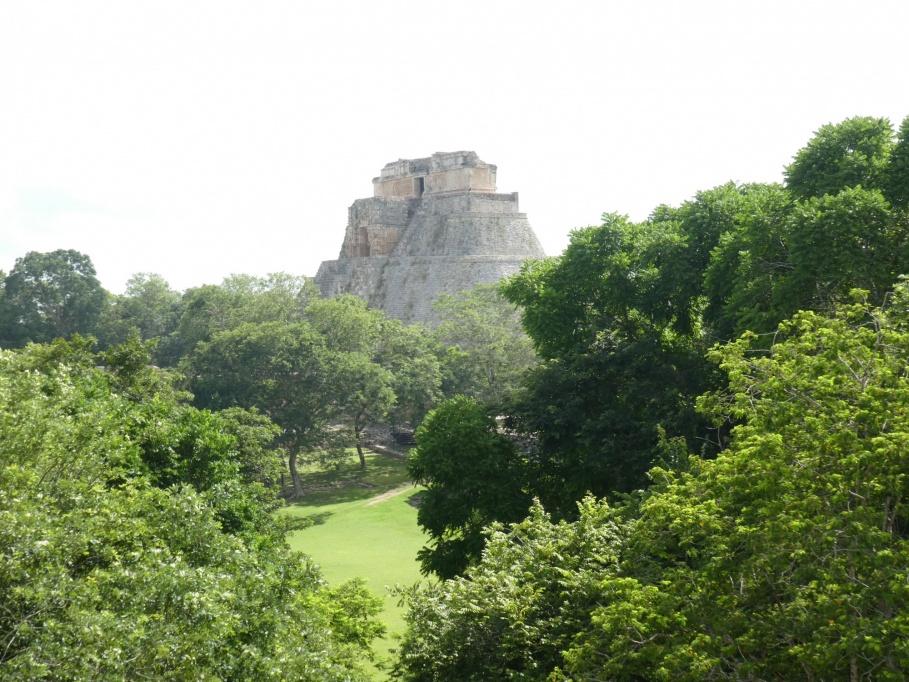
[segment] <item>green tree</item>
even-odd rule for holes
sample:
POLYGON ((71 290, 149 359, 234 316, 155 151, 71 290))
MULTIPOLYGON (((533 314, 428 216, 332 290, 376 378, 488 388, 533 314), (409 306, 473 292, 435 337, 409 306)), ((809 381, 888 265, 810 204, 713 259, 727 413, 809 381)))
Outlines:
POLYGON ((499 294, 498 285, 481 285, 456 295, 442 294, 434 301, 433 308, 441 321, 435 330, 435 336, 446 351, 442 358, 446 379, 444 391, 449 396, 460 394, 469 395, 483 402, 501 404, 505 398, 517 389, 523 374, 537 363, 532 343, 522 329, 519 310, 499 294))
POLYGON ((571 670, 581 676, 611 679, 665 678, 688 680, 729 678, 776 679, 904 679, 909 667, 903 636, 907 597, 903 567, 909 558, 904 505, 906 494, 907 419, 909 339, 899 328, 907 318, 905 285, 889 314, 863 304, 844 307, 833 319, 805 311, 783 325, 769 354, 754 356, 748 337, 713 353, 731 377, 729 392, 706 397, 701 404, 720 420, 731 414, 744 423, 735 430, 730 448, 712 462, 693 460, 691 472, 653 471, 658 487, 644 503, 615 585, 603 582, 604 603, 593 615, 594 627, 569 657, 571 670))
POLYGON ((396 397, 393 387, 394 376, 365 354, 354 352, 336 354, 333 364, 334 373, 331 383, 338 396, 336 418, 344 420, 351 432, 362 470, 366 470, 366 461, 363 446, 363 431, 368 424, 378 422, 385 418, 393 407, 396 397))
POLYGON ((651 470, 652 488, 613 507, 589 499, 580 506, 577 521, 555 523, 538 508, 508 531, 496 526, 481 560, 460 579, 406 591, 410 612, 395 674, 406 680, 518 679, 537 680, 590 679, 629 680, 794 679, 902 680, 909 670, 906 565, 909 560, 909 518, 905 510, 909 448, 909 285, 900 284, 887 311, 862 303, 843 307, 833 318, 805 311, 780 326, 773 346, 756 354, 750 334, 711 353, 730 377, 728 389, 704 395, 699 404, 715 421, 737 420, 728 448, 711 461, 689 456, 683 439, 662 440, 664 466, 651 470))
POLYGON ((224 280, 221 285, 205 285, 187 290, 183 295, 182 314, 172 342, 179 356, 188 356, 199 342, 210 340, 214 334, 236 328, 246 323, 284 322, 291 323, 301 321, 303 308, 319 296, 317 288, 309 278, 289 275, 285 273, 273 273, 264 278, 245 275, 232 275, 224 280))
POLYGON ((500 524, 492 524, 481 563, 467 568, 465 576, 416 586, 401 592, 409 607, 405 617, 407 625, 393 674, 394 678, 413 681, 485 681, 507 679, 547 681, 564 664, 563 655, 577 634, 591 629, 591 615, 601 597, 600 583, 604 575, 616 570, 626 530, 626 521, 605 502, 587 498, 580 503, 578 523, 553 522, 537 502, 533 505, 527 518, 506 529, 500 524))
POLYGON ((868 291, 873 302, 882 303, 885 295, 896 282, 898 275, 909 269, 909 242, 904 228, 890 209, 889 204, 879 190, 850 189, 801 202, 795 208, 786 227, 790 270, 775 282, 774 298, 782 317, 789 317, 799 310, 805 309, 829 311, 846 298, 853 287, 868 291))
POLYGON ((909 115, 903 121, 898 131, 897 138, 890 157, 884 193, 893 206, 905 210, 909 205, 909 115))
MULTIPOLYGON (((165 410, 155 402, 172 402, 136 372, 138 350, 116 352, 122 361, 115 371, 98 369, 99 360, 78 337, 75 341, 0 353, 0 582, 0 677, 6 680, 255 679, 363 680, 361 661, 369 656, 368 644, 376 633, 377 600, 355 584, 330 590, 312 562, 287 548, 283 527, 262 507, 243 533, 232 533, 213 497, 188 484, 198 470, 212 471, 207 452, 219 448, 226 456, 240 446, 211 414, 165 410), (181 438, 159 436, 182 449, 183 459, 203 458, 203 463, 183 462, 186 482, 162 481, 160 475, 170 470, 147 461, 145 450, 149 427, 164 435, 191 431, 195 446, 180 446, 181 438), (176 416, 180 424, 163 424, 176 416)), ((221 469, 221 483, 241 484, 230 467, 221 469)))
POLYGON ((170 287, 167 281, 160 275, 153 273, 139 273, 134 275, 127 281, 125 293, 118 303, 122 317, 138 329, 142 338, 147 339, 164 337, 173 332, 177 325, 181 295, 170 287))
POLYGON ((862 187, 867 190, 883 187, 893 142, 893 132, 890 122, 886 118, 854 117, 837 124, 828 124, 820 128, 806 146, 797 153, 785 173, 787 187, 795 197, 802 200, 837 193, 846 188, 862 187))
MULTIPOLYGON (((504 297, 523 307, 524 326, 545 362, 527 376, 526 387, 507 408, 511 426, 534 439, 532 490, 553 515, 574 515, 576 502, 588 492, 603 496, 613 491, 627 492, 646 485, 646 473, 659 456, 659 425, 671 436, 685 436, 694 450, 716 451, 717 436, 694 410, 695 397, 718 384, 719 377, 702 356, 707 345, 697 323, 698 296, 679 296, 676 306, 658 304, 671 281, 679 282, 686 268, 678 266, 692 257, 680 222, 663 218, 638 225, 621 216, 605 215, 603 225, 573 232, 570 244, 561 257, 527 265, 503 286, 504 297)), ((701 273, 688 271, 688 278, 701 278, 701 273)))
POLYGON ((299 455, 320 453, 323 460, 342 455, 344 447, 356 447, 364 469, 363 435, 366 425, 387 420, 402 396, 401 414, 420 416, 437 400, 440 372, 434 350, 424 332, 404 329, 399 322, 387 320, 382 312, 368 309, 362 299, 347 296, 329 300, 315 299, 300 311, 299 321, 248 322, 241 326, 214 333, 210 340, 198 342, 196 349, 183 363, 197 406, 223 410, 229 407, 257 408, 283 428, 280 440, 287 450, 295 496, 303 493, 296 466, 299 455))
POLYGON ((174 348, 175 338, 173 334, 176 330, 182 311, 182 297, 180 293, 172 289, 164 278, 154 273, 137 273, 127 281, 125 293, 114 298, 113 304, 106 318, 105 340, 114 343, 124 343, 133 329, 137 330, 141 338, 146 340, 157 339, 157 345, 153 354, 158 363, 167 366, 175 365, 181 348, 174 348))
POLYGON ((753 185, 742 186, 743 199, 732 225, 719 238, 704 269, 704 295, 703 324, 711 337, 720 342, 733 340, 749 329, 762 334, 771 332, 787 316, 775 298, 779 281, 791 271, 787 226, 793 211, 794 202, 789 193, 780 185, 753 185))
POLYGON ((430 536, 430 546, 419 551, 422 572, 448 578, 463 573, 467 566, 478 561, 484 545, 484 527, 495 521, 511 523, 526 516, 532 498, 523 490, 523 467, 514 442, 498 431, 495 421, 477 400, 457 395, 430 412, 416 432, 418 447, 410 452, 408 467, 413 482, 426 486, 418 512, 418 523, 430 536))
POLYGON ((327 349, 337 355, 339 372, 333 382, 340 396, 341 414, 344 421, 351 425, 355 444, 365 467, 361 444, 362 429, 368 424, 406 421, 417 423, 439 400, 442 375, 436 346, 425 328, 417 325, 405 326, 400 321, 387 318, 383 312, 368 308, 365 301, 353 295, 343 295, 332 298, 314 300, 304 311, 305 318, 324 339, 327 349))
POLYGON ((389 413, 389 418, 393 424, 407 423, 416 425, 420 423, 428 412, 439 403, 442 397, 443 370, 438 346, 434 337, 426 328, 420 325, 405 325, 401 321, 387 318, 383 322, 381 343, 374 355, 375 361, 392 374, 392 380, 396 401, 389 413))
POLYGON ((667 326, 677 333, 689 337, 699 331, 705 293, 704 274, 712 260, 714 250, 726 235, 736 231, 744 214, 749 213, 763 187, 759 185, 740 185, 730 182, 712 189, 698 192, 693 200, 685 201, 678 209, 660 205, 649 217, 647 231, 631 245, 640 254, 632 257, 635 269, 629 272, 633 280, 643 275, 647 278, 637 288, 633 306, 656 323, 667 326))
POLYGON ((285 446, 296 497, 304 494, 296 466, 300 453, 334 449, 331 424, 341 398, 333 383, 336 374, 338 358, 326 349, 323 338, 307 323, 270 322, 261 324, 246 323, 238 328, 216 333, 209 342, 200 342, 185 364, 197 406, 222 410, 228 408, 257 408, 281 427, 280 441, 285 446))
POLYGON ((304 313, 305 318, 324 339, 328 349, 338 352, 361 352, 372 356, 381 341, 383 324, 386 318, 383 312, 369 308, 364 300, 354 295, 346 294, 328 299, 316 299, 306 306, 304 313))
POLYGON ((0 332, 0 345, 7 347, 20 347, 29 342, 46 342, 58 338, 67 338, 75 333, 84 334, 96 333, 99 323, 109 304, 109 295, 101 286, 89 257, 74 250, 58 250, 48 253, 30 252, 17 260, 4 282, 3 304, 6 310, 3 316, 4 327, 0 332))

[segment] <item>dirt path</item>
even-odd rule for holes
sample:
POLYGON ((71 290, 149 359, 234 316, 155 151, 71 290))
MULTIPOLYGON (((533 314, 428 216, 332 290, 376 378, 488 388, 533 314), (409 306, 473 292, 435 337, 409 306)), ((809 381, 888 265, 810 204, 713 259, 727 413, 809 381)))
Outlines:
POLYGON ((365 506, 371 506, 387 500, 413 489, 413 484, 407 484, 405 485, 388 491, 369 500, 365 506))

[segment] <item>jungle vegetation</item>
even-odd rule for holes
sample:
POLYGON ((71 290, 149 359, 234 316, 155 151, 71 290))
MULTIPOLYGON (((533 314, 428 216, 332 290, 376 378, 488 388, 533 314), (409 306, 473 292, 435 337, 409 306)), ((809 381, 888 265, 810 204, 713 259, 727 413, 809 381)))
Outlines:
POLYGON ((329 464, 346 447, 361 451, 367 424, 418 425, 409 463, 412 480, 425 486, 418 518, 429 539, 418 558, 429 581, 399 591, 409 610, 394 676, 404 680, 521 680, 904 679, 909 676, 906 501, 909 469, 909 215, 909 117, 896 131, 886 119, 858 117, 821 127, 786 167, 782 184, 727 184, 703 191, 679 207, 659 206, 642 222, 607 213, 599 225, 576 230, 561 256, 527 264, 503 284, 439 300, 439 327, 404 326, 348 296, 324 301, 307 277, 234 275, 223 282, 176 293, 158 274, 138 274, 120 297, 102 290, 88 257, 73 251, 27 254, 5 275, 0 296, 0 490, 1 671, 11 679, 110 679, 187 676, 188 664, 212 679, 354 679, 380 626, 372 598, 357 581, 329 589, 307 559, 286 549, 274 485, 287 466, 294 495, 303 494, 295 464, 301 456, 329 464))

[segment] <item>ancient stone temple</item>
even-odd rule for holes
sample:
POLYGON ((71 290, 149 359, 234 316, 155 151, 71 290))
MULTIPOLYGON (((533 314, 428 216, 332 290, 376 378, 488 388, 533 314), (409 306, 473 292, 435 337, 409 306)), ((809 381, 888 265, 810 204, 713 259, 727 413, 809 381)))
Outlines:
POLYGON ((409 322, 433 322, 432 302, 439 293, 455 293, 482 283, 493 283, 518 271, 521 261, 546 257, 525 215, 518 210, 518 193, 496 193, 496 166, 482 162, 475 152, 463 152, 435 153, 431 157, 390 162, 373 181, 374 197, 356 200, 351 207, 340 258, 322 263, 315 279, 325 297, 350 292, 367 300, 371 307, 385 310, 389 316, 409 322))

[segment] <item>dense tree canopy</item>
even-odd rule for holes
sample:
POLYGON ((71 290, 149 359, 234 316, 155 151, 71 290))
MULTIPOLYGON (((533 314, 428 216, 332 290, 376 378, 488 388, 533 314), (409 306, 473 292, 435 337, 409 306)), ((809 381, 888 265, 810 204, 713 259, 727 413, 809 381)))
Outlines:
POLYGON ((29 342, 47 342, 57 338, 67 338, 76 333, 87 334, 95 331, 109 304, 109 295, 100 285, 90 258, 86 255, 73 250, 59 250, 47 253, 30 252, 17 260, 13 268, 5 278, 3 288, 0 339, 0 347, 20 347, 29 342))
MULTIPOLYGON (((504 296, 522 308, 524 326, 543 360, 512 399, 506 415, 526 446, 484 477, 491 480, 517 463, 521 492, 539 498, 523 522, 493 513, 481 559, 466 561, 460 577, 402 591, 411 608, 395 676, 408 680, 523 680, 905 679, 907 675, 905 566, 909 559, 905 497, 909 391, 909 292, 899 276, 909 271, 904 183, 906 120, 895 140, 887 120, 852 119, 822 128, 787 170, 787 185, 725 185, 703 193, 678 208, 658 207, 643 224, 607 214, 601 226, 576 231, 561 257, 527 265, 503 286, 504 296)), ((469 485, 472 507, 495 497, 469 485)))
POLYGON ((788 679, 906 679, 909 657, 904 638, 909 592, 905 588, 905 566, 909 560, 909 519, 905 514, 909 405, 909 292, 902 285, 887 312, 861 304, 844 307, 833 319, 806 311, 783 325, 767 353, 753 355, 748 336, 711 353, 730 376, 729 389, 704 396, 700 407, 719 422, 731 416, 741 423, 733 432, 729 447, 711 462, 694 456, 685 465, 683 441, 665 442, 678 466, 651 470, 652 488, 639 500, 631 499, 618 508, 591 501, 582 503, 578 522, 554 524, 539 508, 507 532, 498 526, 479 563, 459 579, 410 591, 410 628, 403 642, 397 675, 408 680, 573 679, 634 680, 788 679))
POLYGON ((350 296, 329 300, 315 299, 301 310, 299 321, 248 322, 234 328, 214 333, 209 341, 200 341, 182 365, 197 406, 216 409, 233 407, 258 408, 281 427, 280 439, 287 451, 295 496, 303 493, 297 469, 297 458, 302 454, 342 455, 346 446, 356 447, 365 468, 362 437, 365 425, 384 421, 394 410, 400 394, 402 403, 401 413, 419 417, 437 401, 441 378, 438 360, 419 329, 407 330, 398 322, 388 320, 382 312, 369 310, 363 300, 350 296))
POLYGON ((525 516, 530 499, 524 489, 523 472, 514 443, 498 431, 495 421, 477 400, 458 395, 432 411, 417 431, 418 446, 409 456, 408 467, 414 481, 425 486, 418 513, 418 522, 430 536, 430 545, 419 552, 423 572, 449 578, 462 573, 469 564, 476 562, 484 545, 483 529, 494 521, 514 522, 525 516))
POLYGON ((602 607, 594 617, 596 626, 571 659, 576 670, 609 678, 656 677, 662 667, 672 679, 711 679, 725 677, 790 678, 796 669, 801 679, 903 679, 909 664, 901 634, 907 598, 902 571, 909 550, 903 507, 907 448, 905 415, 909 386, 907 337, 893 327, 893 315, 905 321, 906 307, 886 313, 861 305, 845 307, 833 320, 808 312, 783 325, 776 343, 765 356, 750 356, 747 337, 714 353, 730 375, 730 392, 703 399, 703 406, 720 419, 730 412, 745 423, 735 430, 731 447, 714 462, 693 461, 691 472, 655 471, 656 491, 642 506, 625 563, 626 576, 633 578, 622 598, 602 607))
POLYGON ((885 179, 893 140, 893 131, 887 118, 854 117, 837 124, 828 124, 821 127, 806 147, 800 150, 786 170, 787 187, 797 199, 807 199, 837 193, 846 188, 862 187, 866 189, 881 187, 885 179))
POLYGON ((904 210, 909 208, 909 115, 903 121, 898 132, 896 143, 891 153, 885 189, 886 196, 894 206, 904 210))
POLYGON ((693 409, 697 396, 720 385, 723 376, 705 361, 705 352, 714 342, 730 340, 747 331, 770 335, 781 321, 801 310, 833 311, 855 287, 867 290, 870 303, 881 305, 900 274, 909 271, 909 232, 906 212, 888 202, 887 194, 897 197, 904 142, 902 131, 894 146, 892 129, 886 119, 852 119, 822 128, 789 166, 786 186, 728 184, 700 193, 677 208, 661 206, 642 224, 608 213, 600 226, 573 231, 569 246, 560 257, 530 264, 503 285, 504 296, 522 308, 524 326, 544 362, 530 374, 508 408, 512 426, 536 440, 534 491, 551 513, 572 515, 575 502, 588 491, 601 495, 646 486, 645 472, 658 460, 660 428, 671 438, 684 437, 690 450, 709 455, 722 446, 723 433, 713 431, 693 409))
POLYGON ((7 680, 260 679, 350 680, 362 678, 361 662, 369 657, 368 642, 381 630, 371 618, 380 606, 357 584, 328 589, 310 560, 287 549, 282 527, 271 515, 274 504, 246 466, 261 461, 271 435, 264 422, 194 410, 171 387, 169 377, 148 366, 141 346, 108 351, 106 371, 84 342, 78 340, 0 353, 0 605, 0 677, 7 680))
POLYGON ((296 468, 297 458, 302 450, 313 451, 331 449, 331 424, 329 420, 338 399, 332 387, 336 358, 325 349, 324 340, 306 323, 285 324, 278 321, 262 324, 247 323, 237 328, 218 333, 209 342, 200 342, 188 362, 189 387, 198 406, 216 409, 243 407, 256 407, 282 427, 281 441, 287 449, 296 494, 303 494, 296 468))
MULTIPOLYGON (((645 474, 658 455, 659 425, 674 435, 686 436, 693 450, 713 447, 708 424, 694 412, 695 397, 716 385, 717 374, 704 359, 706 343, 696 322, 696 296, 679 294, 672 305, 665 302, 666 290, 684 291, 680 273, 692 271, 678 265, 709 246, 692 251, 680 222, 666 217, 655 223, 635 224, 622 217, 606 215, 603 225, 574 232, 568 248, 560 258, 532 264, 504 285, 505 296, 523 307, 525 327, 545 361, 531 373, 508 411, 511 426, 535 438, 537 454, 531 458, 533 491, 553 513, 573 515, 576 502, 588 492, 603 495, 613 491, 631 491, 646 484, 645 474)), ((687 210, 699 218, 708 209, 698 206, 687 210)), ((713 196, 698 199, 703 205, 713 200, 713 196)))
POLYGON ((172 289, 164 278, 154 273, 137 273, 127 281, 125 293, 121 296, 115 297, 110 312, 99 336, 112 343, 123 343, 134 330, 144 340, 156 340, 157 344, 153 351, 153 356, 158 363, 168 366, 175 364, 175 355, 179 353, 180 347, 173 348, 176 341, 174 334, 182 313, 182 295, 172 289))
POLYGON ((323 301, 306 277, 232 275, 221 284, 175 293, 159 275, 136 275, 120 298, 101 290, 87 256, 70 251, 28 254, 1 280, 0 345, 8 348, 61 337, 72 339, 0 354, 0 675, 13 679, 225 678, 351 679, 379 627, 371 618, 377 608, 359 582, 328 590, 312 563, 288 552, 272 512, 282 456, 289 460, 298 494, 297 457, 358 447, 368 422, 422 422, 408 465, 414 481, 426 487, 417 519, 430 538, 418 559, 440 581, 401 590, 411 609, 395 675, 407 680, 522 680, 903 679, 909 676, 906 488, 909 378, 909 261, 909 117, 895 133, 887 119, 859 117, 821 127, 785 170, 785 184, 727 184, 699 193, 679 207, 659 206, 644 222, 606 213, 600 225, 574 231, 562 256, 529 264, 502 285, 442 298, 435 308, 442 322, 435 330, 401 325, 350 296, 323 301), (105 351, 96 355, 79 333, 95 334, 105 351), (151 361, 183 371, 185 381, 152 366, 151 361))
POLYGON ((406 616, 408 631, 402 642, 394 676, 400 679, 426 681, 550 680, 550 673, 564 664, 563 655, 577 635, 591 629, 591 614, 601 596, 599 585, 605 573, 615 570, 626 531, 622 518, 605 503, 586 498, 580 506, 577 523, 553 522, 538 503, 533 504, 528 517, 505 530, 501 524, 491 525, 482 561, 468 569, 465 576, 442 582, 430 582, 400 591, 410 608, 406 616))
POLYGON ((435 331, 435 336, 445 349, 443 357, 444 389, 447 396, 463 394, 488 403, 502 404, 519 386, 524 374, 538 362, 530 340, 522 330, 519 310, 501 296, 496 285, 482 285, 455 295, 441 294, 432 307, 441 320, 435 331))
POLYGON ((172 336, 177 356, 173 359, 174 363, 192 352, 198 343, 210 340, 216 333, 235 329, 244 324, 260 324, 268 322, 292 323, 300 321, 305 305, 318 296, 318 290, 309 278, 292 276, 285 273, 275 273, 264 278, 245 275, 233 275, 225 279, 221 285, 205 285, 187 290, 182 296, 180 321, 172 336))

